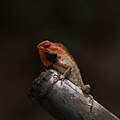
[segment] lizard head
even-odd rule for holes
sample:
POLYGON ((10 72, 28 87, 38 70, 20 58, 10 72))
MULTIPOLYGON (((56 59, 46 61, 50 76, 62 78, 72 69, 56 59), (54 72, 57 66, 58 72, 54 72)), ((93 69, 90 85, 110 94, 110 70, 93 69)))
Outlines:
POLYGON ((47 40, 46 40, 42 42, 37 45, 37 46, 39 53, 42 63, 46 66, 49 66, 57 62, 58 62, 59 58, 60 59, 59 55, 61 50, 57 43, 54 43, 47 40))

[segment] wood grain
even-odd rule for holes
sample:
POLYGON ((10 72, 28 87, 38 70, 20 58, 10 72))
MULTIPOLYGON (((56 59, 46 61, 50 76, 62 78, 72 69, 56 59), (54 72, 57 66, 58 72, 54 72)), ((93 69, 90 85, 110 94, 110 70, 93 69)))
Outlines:
POLYGON ((44 109, 52 114, 56 119, 61 120, 120 120, 120 119, 113 114, 101 105, 96 101, 94 99, 94 102, 91 111, 91 106, 90 97, 82 92, 82 90, 80 89, 68 80, 66 78, 61 85, 61 81, 57 78, 59 78, 58 76, 59 74, 54 70, 50 69, 45 72, 41 73, 41 75, 33 81, 32 85, 29 90, 28 95, 31 101, 36 104, 41 105, 44 109))

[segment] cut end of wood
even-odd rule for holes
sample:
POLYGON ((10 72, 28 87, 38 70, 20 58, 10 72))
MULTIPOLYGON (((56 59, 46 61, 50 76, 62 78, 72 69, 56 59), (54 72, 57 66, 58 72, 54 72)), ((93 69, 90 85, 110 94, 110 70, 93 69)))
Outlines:
POLYGON ((29 99, 34 103, 40 105, 46 110, 52 114, 53 116, 59 120, 100 120, 120 120, 120 119, 110 112, 97 102, 96 103, 95 99, 92 108, 92 112, 91 109, 91 104, 89 95, 84 94, 81 89, 80 89, 72 83, 67 79, 61 82, 61 80, 59 80, 59 74, 54 70, 50 69, 45 72, 41 73, 41 75, 32 82, 32 85, 28 93, 29 99))

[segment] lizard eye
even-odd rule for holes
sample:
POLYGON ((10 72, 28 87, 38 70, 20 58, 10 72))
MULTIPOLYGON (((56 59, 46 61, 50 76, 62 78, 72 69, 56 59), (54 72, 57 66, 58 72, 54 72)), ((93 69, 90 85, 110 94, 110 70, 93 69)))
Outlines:
POLYGON ((50 46, 50 44, 46 44, 45 46, 44 44, 44 48, 49 48, 50 46))

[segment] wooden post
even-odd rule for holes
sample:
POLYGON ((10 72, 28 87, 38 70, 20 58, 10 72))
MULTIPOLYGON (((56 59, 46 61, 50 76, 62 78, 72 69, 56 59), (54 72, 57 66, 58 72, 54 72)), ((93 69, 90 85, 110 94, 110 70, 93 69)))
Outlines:
POLYGON ((93 106, 91 111, 91 106, 90 97, 82 92, 82 90, 80 89, 68 80, 66 78, 61 84, 61 82, 58 78, 58 73, 54 70, 50 69, 45 72, 41 73, 41 75, 33 81, 31 88, 29 90, 28 95, 32 102, 40 105, 46 110, 52 114, 56 119, 61 120, 120 120, 120 119, 113 114, 97 102, 94 100, 93 106))

